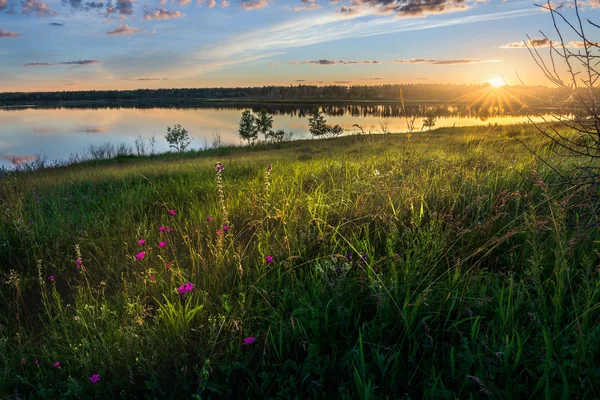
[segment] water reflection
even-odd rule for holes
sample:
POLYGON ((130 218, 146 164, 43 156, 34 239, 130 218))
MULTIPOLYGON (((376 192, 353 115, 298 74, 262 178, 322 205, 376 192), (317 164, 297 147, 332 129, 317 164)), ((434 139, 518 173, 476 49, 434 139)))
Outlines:
MULTIPOLYGON (((133 147, 136 138, 156 137, 156 151, 169 151, 168 146, 164 138, 168 125, 181 124, 190 132, 193 148, 200 148, 212 142, 215 135, 219 136, 223 144, 239 144, 238 127, 241 112, 246 109, 259 110, 265 107, 274 117, 274 129, 282 129, 293 134, 293 138, 308 137, 308 119, 315 104, 280 103, 276 104, 254 104, 241 102, 213 103, 198 103, 182 101, 164 106, 159 102, 140 103, 133 107, 126 107, 106 105, 93 107, 87 106, 12 108, 0 109, 0 165, 9 166, 16 160, 26 160, 33 154, 44 154, 51 160, 66 159, 71 155, 84 153, 92 145, 97 146, 107 142, 117 145, 123 143, 133 147)), ((351 133, 357 133, 356 124, 360 125, 365 132, 380 133, 384 124, 390 132, 404 132, 408 130, 408 121, 414 119, 415 129, 420 130, 424 116, 432 112, 437 116, 436 127, 523 123, 529 120, 541 121, 536 112, 546 112, 566 113, 566 110, 552 109, 529 110, 524 107, 508 110, 497 104, 485 107, 479 106, 439 104, 406 104, 406 118, 401 104, 340 104, 319 105, 325 113, 329 124, 338 124, 351 133)))

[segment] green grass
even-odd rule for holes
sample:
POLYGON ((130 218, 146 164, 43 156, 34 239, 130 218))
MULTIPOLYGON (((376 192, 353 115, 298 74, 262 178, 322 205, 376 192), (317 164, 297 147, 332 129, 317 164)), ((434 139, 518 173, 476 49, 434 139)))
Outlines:
POLYGON ((251 398, 436 399, 499 398, 591 399, 600 397, 600 285, 598 247, 600 236, 593 217, 597 211, 582 193, 566 190, 540 159, 526 150, 513 136, 555 164, 569 166, 574 161, 556 157, 530 126, 516 133, 510 127, 445 128, 411 135, 352 136, 335 139, 120 159, 17 174, 0 181, 0 270, 6 282, 0 288, 0 398, 158 398, 251 398), (196 287, 182 296, 175 289, 188 281, 196 287), (214 167, 217 161, 225 165, 220 184, 214 167), (98 372, 101 381, 91 384, 89 377, 98 372), (241 344, 247 336, 257 339, 252 345, 241 344), (134 256, 143 249, 147 255, 140 261, 134 256), (159 226, 173 227, 173 232, 159 231, 159 226))

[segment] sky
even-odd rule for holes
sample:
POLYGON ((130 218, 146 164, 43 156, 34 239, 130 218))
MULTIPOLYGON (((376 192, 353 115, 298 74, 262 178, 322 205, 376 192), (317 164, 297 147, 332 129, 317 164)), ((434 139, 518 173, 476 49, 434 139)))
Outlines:
MULTIPOLYGON (((0 0, 0 92, 199 87, 221 87, 312 84, 373 85, 396 83, 439 83, 472 84, 503 81, 509 84, 519 84, 518 76, 527 85, 548 84, 523 44, 528 35, 541 50, 548 50, 548 43, 540 30, 552 41, 559 40, 552 24, 551 14, 530 1, 518 0, 140 0, 0 0)), ((600 23, 600 0, 578 2, 582 18, 600 23)), ((570 19, 574 16, 573 2, 551 3, 570 19)), ((580 48, 580 39, 563 27, 564 39, 573 48, 580 48)), ((585 25, 590 36, 597 35, 595 27, 585 25)))

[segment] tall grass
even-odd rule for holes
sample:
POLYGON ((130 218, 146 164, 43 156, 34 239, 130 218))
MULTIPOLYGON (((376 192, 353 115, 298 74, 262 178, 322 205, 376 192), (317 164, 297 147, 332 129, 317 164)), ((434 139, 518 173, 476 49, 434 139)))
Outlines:
MULTIPOLYGON (((597 250, 599 235, 584 195, 556 185, 552 171, 501 128, 439 129, 415 135, 358 136, 218 150, 93 163, 7 176, 0 183, 0 262, 6 283, 0 290, 0 394, 25 398, 503 398, 600 398, 600 282, 597 250), (194 284, 191 291, 177 292, 186 283, 194 284)), ((570 161, 557 158, 527 127, 518 133, 519 140, 556 164, 570 161)))

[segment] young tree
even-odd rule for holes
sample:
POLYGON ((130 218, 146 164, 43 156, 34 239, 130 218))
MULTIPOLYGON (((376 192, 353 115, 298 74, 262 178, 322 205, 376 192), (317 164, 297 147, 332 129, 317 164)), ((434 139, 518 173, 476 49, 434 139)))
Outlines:
POLYGON ((268 136, 270 138, 278 142, 282 142, 283 141, 285 137, 285 131, 280 129, 276 131, 269 131, 268 136))
POLYGON ((272 115, 268 114, 267 110, 263 108, 255 117, 256 125, 258 132, 262 134, 265 140, 268 140, 269 134, 272 130, 273 126, 273 119, 272 115))
POLYGON ((600 157, 600 72, 598 65, 600 54, 600 43, 590 36, 590 32, 597 33, 600 25, 580 16, 578 1, 574 1, 568 8, 574 8, 574 17, 571 21, 563 14, 562 5, 548 1, 545 5, 537 5, 548 12, 552 20, 557 40, 552 40, 542 31, 543 39, 533 39, 528 36, 524 43, 539 68, 547 80, 557 88, 562 97, 562 103, 568 107, 568 116, 551 114, 551 118, 542 117, 544 123, 533 123, 538 131, 553 143, 552 149, 561 154, 578 158, 578 162, 568 169, 557 165, 550 166, 569 188, 589 189, 591 202, 599 201, 600 171, 598 164, 600 157), (549 47, 548 56, 543 56, 538 49, 541 45, 549 47), (576 37, 577 41, 566 41, 569 36, 576 37))
POLYGON ((176 124, 173 128, 169 127, 167 129, 167 133, 165 137, 168 143, 170 148, 174 148, 179 152, 183 152, 190 145, 191 141, 188 134, 188 131, 180 125, 176 124))
POLYGON ((326 121, 321 111, 316 107, 315 107, 309 120, 309 130, 312 135, 318 137, 328 134, 330 127, 326 123, 326 121))
POLYGON ((250 143, 257 139, 258 135, 258 129, 256 123, 255 117, 250 110, 245 110, 242 115, 239 125, 239 134, 242 138, 250 143))
POLYGON ((422 128, 428 128, 428 130, 431 130, 435 125, 437 118, 437 117, 433 111, 431 111, 426 114, 426 118, 423 120, 423 124, 422 128))
POLYGON ((329 127, 329 133, 332 137, 336 137, 339 136, 344 133, 344 129, 339 125, 336 124, 335 126, 331 127, 329 127))

